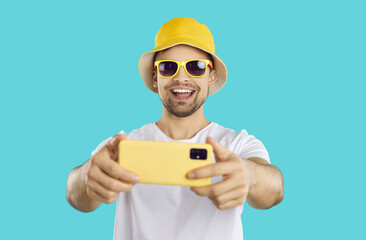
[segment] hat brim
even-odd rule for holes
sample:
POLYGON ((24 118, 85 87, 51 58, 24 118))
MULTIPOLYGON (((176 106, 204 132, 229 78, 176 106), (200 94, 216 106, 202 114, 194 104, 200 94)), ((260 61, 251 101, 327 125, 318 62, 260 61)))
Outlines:
POLYGON ((220 90, 225 84, 227 80, 227 69, 225 65, 221 59, 216 55, 204 49, 208 49, 203 44, 192 39, 187 40, 187 38, 181 39, 172 39, 164 43, 164 45, 158 46, 154 49, 150 51, 145 53, 141 56, 139 60, 138 67, 139 71, 144 83, 148 89, 155 93, 158 93, 157 89, 153 85, 153 61, 155 53, 180 44, 188 45, 202 50, 212 55, 214 62, 214 69, 216 69, 217 75, 216 81, 214 85, 210 89, 209 87, 208 95, 212 95, 220 90))

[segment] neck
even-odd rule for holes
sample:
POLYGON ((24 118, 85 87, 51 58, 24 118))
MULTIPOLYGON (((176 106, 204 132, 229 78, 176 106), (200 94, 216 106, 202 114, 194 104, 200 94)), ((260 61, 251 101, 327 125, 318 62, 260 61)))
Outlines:
POLYGON ((211 123, 204 117, 203 110, 203 104, 200 109, 198 109, 195 113, 190 116, 181 118, 170 114, 163 105, 163 113, 161 118, 156 124, 162 132, 172 139, 177 140, 185 139, 189 139, 193 137, 201 130, 211 123))

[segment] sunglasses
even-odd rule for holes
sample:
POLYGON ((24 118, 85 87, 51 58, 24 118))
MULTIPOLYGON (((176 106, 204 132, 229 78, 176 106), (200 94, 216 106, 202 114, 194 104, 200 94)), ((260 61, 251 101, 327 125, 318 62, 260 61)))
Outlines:
POLYGON ((155 61, 154 65, 155 66, 153 67, 158 69, 158 73, 161 77, 166 78, 170 78, 175 77, 178 72, 181 66, 183 66, 185 70, 186 73, 191 77, 201 77, 206 74, 207 66, 208 64, 212 69, 213 65, 212 61, 208 60, 197 59, 193 59, 193 60, 184 61, 166 60, 155 61))

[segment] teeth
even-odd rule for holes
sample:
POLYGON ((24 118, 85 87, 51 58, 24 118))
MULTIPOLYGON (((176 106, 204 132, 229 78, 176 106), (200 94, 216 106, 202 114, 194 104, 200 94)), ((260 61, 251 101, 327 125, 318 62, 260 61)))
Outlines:
POLYGON ((193 90, 183 89, 173 89, 172 91, 176 93, 191 93, 192 91, 193 90))

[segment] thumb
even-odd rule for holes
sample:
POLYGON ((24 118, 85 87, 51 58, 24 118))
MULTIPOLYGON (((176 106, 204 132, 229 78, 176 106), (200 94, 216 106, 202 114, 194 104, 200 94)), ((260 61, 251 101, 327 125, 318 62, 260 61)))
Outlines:
POLYGON ((229 159, 229 157, 232 153, 226 148, 216 141, 211 137, 207 137, 206 139, 206 143, 210 144, 213 148, 213 151, 215 155, 217 163, 219 161, 225 161, 229 159))
POLYGON ((115 159, 118 155, 119 144, 122 140, 126 139, 126 134, 118 134, 114 136, 113 137, 107 144, 106 147, 108 150, 110 154, 110 158, 115 159))

